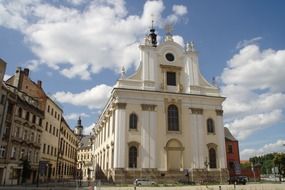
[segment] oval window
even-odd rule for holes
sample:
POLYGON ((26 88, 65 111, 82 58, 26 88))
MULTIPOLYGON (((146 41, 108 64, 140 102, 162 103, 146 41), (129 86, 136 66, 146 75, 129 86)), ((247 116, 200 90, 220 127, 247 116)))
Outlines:
POLYGON ((165 56, 167 60, 171 62, 174 61, 174 55, 171 53, 167 53, 165 56))

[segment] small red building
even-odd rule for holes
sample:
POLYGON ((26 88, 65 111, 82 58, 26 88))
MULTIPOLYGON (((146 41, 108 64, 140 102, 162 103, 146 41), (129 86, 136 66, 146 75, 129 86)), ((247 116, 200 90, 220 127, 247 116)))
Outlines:
POLYGON ((239 145, 238 141, 231 133, 228 128, 224 127, 225 137, 226 154, 227 160, 227 167, 229 171, 229 176, 234 176, 241 175, 240 160, 239 149, 239 145))

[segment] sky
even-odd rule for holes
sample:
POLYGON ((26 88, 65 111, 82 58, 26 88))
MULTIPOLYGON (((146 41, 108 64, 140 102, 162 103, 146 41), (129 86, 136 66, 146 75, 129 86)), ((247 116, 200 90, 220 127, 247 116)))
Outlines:
POLYGON ((223 104, 224 114, 224 123, 239 141, 241 160, 273 152, 285 152, 285 133, 284 128, 285 108, 285 27, 284 23, 285 15, 285 2, 281 0, 268 1, 264 0, 242 0, 236 1, 230 0, 148 1, 115 0, 0 0, 0 57, 8 63, 5 76, 5 80, 15 73, 16 67, 29 68, 32 81, 42 80, 45 91, 58 102, 64 111, 64 115, 72 129, 80 115, 87 135, 96 121, 112 89, 120 75, 121 67, 125 68, 128 75, 132 74, 139 65, 139 55, 138 46, 148 32, 153 19, 159 40, 164 36, 164 23, 171 23, 173 27, 173 35, 176 42, 183 46, 186 42, 193 41, 199 53, 199 62, 200 70, 207 80, 211 82, 214 78, 226 100, 223 104))

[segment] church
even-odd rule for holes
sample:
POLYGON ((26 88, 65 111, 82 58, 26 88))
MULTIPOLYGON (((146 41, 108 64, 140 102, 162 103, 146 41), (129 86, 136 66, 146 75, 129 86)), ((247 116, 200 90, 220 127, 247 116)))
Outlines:
POLYGON ((225 141, 222 104, 225 98, 221 96, 218 88, 207 81, 200 72, 197 52, 193 43, 187 43, 185 48, 174 41, 171 33, 167 31, 162 42, 158 44, 155 30, 152 26, 149 33, 145 38, 143 43, 138 47, 140 52, 140 65, 135 73, 127 77, 123 70, 120 78, 117 82, 94 128, 93 160, 96 179, 103 178, 118 183, 131 183, 137 178, 150 178, 160 182, 174 182, 185 179, 199 183, 204 181, 221 182, 226 182, 228 175, 226 160, 225 141))

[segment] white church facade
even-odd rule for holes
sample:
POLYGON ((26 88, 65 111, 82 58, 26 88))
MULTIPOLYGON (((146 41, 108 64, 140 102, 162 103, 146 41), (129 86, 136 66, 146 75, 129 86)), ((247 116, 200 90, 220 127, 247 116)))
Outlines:
POLYGON ((199 71, 198 56, 193 43, 187 44, 185 49, 174 41, 171 34, 166 35, 163 42, 157 45, 155 32, 153 28, 145 39, 144 44, 140 45, 140 65, 135 73, 129 77, 123 75, 117 82, 105 107, 94 128, 94 151, 93 153, 96 179, 104 177, 117 183, 124 182, 131 182, 136 178, 143 177, 152 178, 158 181, 175 181, 185 178, 185 174, 189 174, 190 180, 195 182, 206 181, 225 181, 229 175, 226 166, 226 157, 222 103, 225 98, 220 95, 219 89, 206 81, 199 71))

